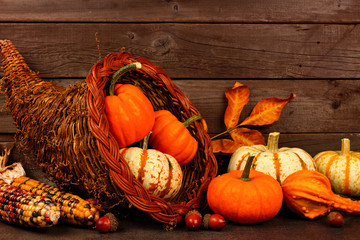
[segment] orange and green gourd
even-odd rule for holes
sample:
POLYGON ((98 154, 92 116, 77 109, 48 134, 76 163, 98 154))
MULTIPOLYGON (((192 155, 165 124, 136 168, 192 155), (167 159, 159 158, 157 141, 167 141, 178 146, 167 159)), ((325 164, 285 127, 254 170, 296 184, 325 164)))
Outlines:
POLYGON ((130 70, 136 68, 141 68, 141 63, 132 63, 123 67, 112 75, 108 96, 105 97, 105 111, 109 124, 110 131, 117 141, 120 148, 128 146, 143 139, 151 130, 155 121, 155 116, 153 106, 149 100, 139 88, 131 84, 116 84, 117 80, 125 73, 130 70))
POLYGON ((249 224, 267 221, 275 217, 281 208, 283 201, 283 195, 280 183, 270 176, 258 171, 251 169, 251 165, 255 155, 251 155, 247 160, 246 166, 243 171, 238 170, 234 170, 214 178, 209 185, 207 195, 207 200, 210 208, 216 213, 221 215, 226 219, 243 224, 249 224))
POLYGON ((170 111, 166 110, 160 110, 155 112, 155 122, 149 142, 152 148, 156 149, 164 153, 168 154, 172 156, 177 160, 180 165, 184 165, 192 160, 197 152, 198 148, 198 143, 196 139, 191 135, 187 128, 190 124, 197 120, 201 119, 201 116, 197 115, 191 117, 187 119, 184 123, 179 121, 170 111))

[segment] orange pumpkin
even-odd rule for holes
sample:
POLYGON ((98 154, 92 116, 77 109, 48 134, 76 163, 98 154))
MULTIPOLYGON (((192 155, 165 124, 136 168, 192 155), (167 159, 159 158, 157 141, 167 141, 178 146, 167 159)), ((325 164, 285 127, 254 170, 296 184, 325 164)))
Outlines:
POLYGON ((180 122, 170 111, 166 110, 160 110, 155 112, 155 121, 149 143, 153 148, 173 156, 181 166, 191 161, 194 157, 197 151, 198 147, 198 142, 189 132, 186 127, 192 122, 200 118, 198 115, 194 116, 189 119, 184 123, 180 122))
POLYGON ((284 201, 287 207, 292 211, 304 217, 312 219, 324 215, 332 210, 339 210, 354 214, 360 214, 360 202, 351 200, 350 198, 344 198, 336 194, 332 191, 329 179, 324 175, 316 171, 302 170, 292 174, 286 178, 282 185, 284 197, 284 201))
POLYGON ((248 224, 266 221, 275 217, 281 208, 283 197, 281 186, 274 178, 261 172, 254 170, 250 170, 254 156, 252 155, 248 160, 244 171, 234 170, 214 178, 210 183, 208 188, 207 199, 209 205, 212 210, 227 219, 239 223, 248 224))
POLYGON ((135 63, 124 66, 113 75, 109 90, 109 96, 105 96, 105 112, 109 123, 110 131, 117 141, 120 148, 123 148, 143 139, 153 127, 155 120, 155 116, 152 104, 139 88, 130 84, 115 84, 120 76, 131 69, 139 66, 135 63))
POLYGON ((343 138, 342 141, 341 151, 326 151, 318 153, 314 158, 318 171, 328 177, 330 181, 333 191, 336 193, 348 196, 360 196, 360 153, 358 152, 350 151, 350 140, 347 138, 343 138))

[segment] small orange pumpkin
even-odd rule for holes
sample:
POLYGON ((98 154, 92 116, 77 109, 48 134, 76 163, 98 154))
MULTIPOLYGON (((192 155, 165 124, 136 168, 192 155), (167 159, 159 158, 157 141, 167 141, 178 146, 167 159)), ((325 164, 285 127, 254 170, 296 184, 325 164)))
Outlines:
POLYGON ((341 151, 326 151, 318 153, 314 158, 318 171, 328 177, 330 181, 332 188, 335 193, 341 194, 347 196, 360 196, 360 153, 358 152, 350 151, 350 140, 347 138, 343 138, 342 141, 341 151))
POLYGON ((332 210, 339 210, 354 214, 360 214, 360 202, 351 200, 350 198, 344 198, 336 194, 332 191, 329 179, 324 175, 316 171, 302 170, 294 173, 287 177, 283 183, 282 186, 284 197, 284 201, 287 207, 292 211, 304 217, 312 219, 324 215, 332 210))
POLYGON ((201 118, 200 116, 196 115, 190 118, 183 123, 178 120, 170 111, 166 110, 160 110, 155 112, 155 121, 154 125, 152 129, 152 133, 150 138, 149 143, 153 148, 165 153, 169 154, 175 158, 181 166, 191 161, 194 157, 197 151, 198 147, 198 142, 190 133, 186 128, 194 121, 201 118))
POLYGON ((133 63, 123 67, 113 75, 109 89, 109 96, 105 96, 105 113, 109 123, 110 131, 117 141, 120 148, 128 146, 143 139, 153 127, 155 120, 155 116, 152 104, 139 88, 130 84, 115 84, 119 77, 127 71, 134 68, 140 68, 139 63, 133 63))
POLYGON ((256 170, 250 170, 254 155, 253 155, 248 158, 244 171, 234 170, 221 175, 213 179, 209 185, 207 195, 207 200, 210 207, 214 212, 223 216, 227 219, 239 223, 248 224, 266 221, 275 217, 281 208, 283 199, 283 194, 280 184, 272 177, 256 170))

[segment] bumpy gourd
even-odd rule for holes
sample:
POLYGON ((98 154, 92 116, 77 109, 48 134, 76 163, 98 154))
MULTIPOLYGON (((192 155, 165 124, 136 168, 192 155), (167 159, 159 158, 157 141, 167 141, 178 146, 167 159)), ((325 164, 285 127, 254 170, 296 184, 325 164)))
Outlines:
POLYGON ((343 138, 342 141, 341 151, 326 151, 318 153, 314 158, 318 171, 328 177, 330 181, 333 191, 336 193, 348 196, 360 196, 360 153, 358 152, 350 151, 350 140, 347 138, 343 138))
POLYGON ((242 170, 245 166, 247 157, 253 153, 256 155, 251 168, 264 173, 270 175, 282 184, 286 177, 295 172, 304 169, 315 170, 316 168, 315 164, 311 156, 305 151, 299 148, 290 148, 284 147, 279 149, 278 146, 279 137, 280 133, 274 132, 269 134, 267 146, 261 145, 244 146, 240 147, 233 153, 228 166, 228 171, 235 170, 242 170))
POLYGON ((284 194, 284 202, 289 209, 298 215, 312 219, 326 214, 332 210, 339 210, 354 214, 360 214, 360 202, 350 200, 352 199, 342 197, 336 194, 332 191, 329 179, 324 175, 316 171, 302 170, 292 174, 287 178, 285 180, 282 185, 282 189, 284 194))

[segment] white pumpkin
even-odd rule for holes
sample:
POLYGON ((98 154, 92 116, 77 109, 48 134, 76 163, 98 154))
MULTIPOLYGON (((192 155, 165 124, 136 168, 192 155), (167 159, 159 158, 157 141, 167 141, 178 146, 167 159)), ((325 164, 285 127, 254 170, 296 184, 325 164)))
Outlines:
POLYGON ((183 175, 181 168, 176 159, 169 155, 154 149, 144 149, 136 147, 126 148, 120 149, 120 153, 128 164, 131 171, 137 180, 143 184, 144 188, 148 190, 152 195, 160 197, 164 199, 170 199, 178 193, 181 187, 183 175))
POLYGON ((280 184, 291 174, 297 171, 306 169, 311 170, 316 170, 316 166, 310 154, 299 148, 290 148, 284 147, 279 149, 278 146, 279 137, 280 133, 274 132, 269 134, 268 142, 267 146, 262 145, 244 146, 240 147, 233 153, 228 166, 228 171, 235 170, 243 170, 246 164, 247 159, 250 154, 255 154, 255 157, 253 161, 252 168, 269 175, 276 179, 280 184))
POLYGON ((360 152, 350 151, 350 141, 347 137, 342 139, 341 151, 327 151, 321 152, 314 156, 314 160, 316 164, 318 171, 328 177, 330 181, 333 191, 336 193, 348 196, 359 197, 360 195, 360 152))

